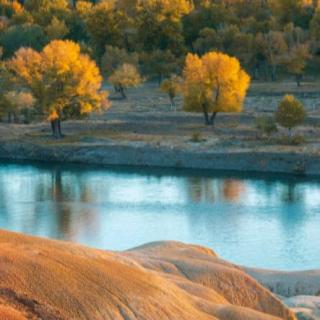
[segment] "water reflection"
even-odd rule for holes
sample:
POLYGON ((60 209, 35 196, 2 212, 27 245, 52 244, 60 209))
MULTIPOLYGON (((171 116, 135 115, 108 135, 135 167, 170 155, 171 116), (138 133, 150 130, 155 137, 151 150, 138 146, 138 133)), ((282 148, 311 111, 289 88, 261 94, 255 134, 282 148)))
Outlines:
POLYGON ((134 171, 97 169, 89 169, 79 166, 44 166, 8 164, 0 164, 0 227, 17 231, 54 238, 75 241, 96 247, 120 250, 151 241, 162 240, 176 240, 208 246, 214 249, 225 258, 235 262, 259 267, 285 269, 299 269, 320 268, 320 185, 318 181, 305 181, 298 179, 277 179, 250 177, 238 177, 228 174, 223 176, 199 174, 195 172, 186 174, 168 171, 157 171, 147 172, 139 170, 134 171))

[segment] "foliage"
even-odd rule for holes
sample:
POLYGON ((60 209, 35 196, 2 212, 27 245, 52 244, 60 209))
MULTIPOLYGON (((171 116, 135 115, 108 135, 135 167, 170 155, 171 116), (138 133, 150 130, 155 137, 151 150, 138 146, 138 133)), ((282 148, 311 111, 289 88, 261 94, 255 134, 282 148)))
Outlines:
MULTIPOLYGON (((305 72, 312 69, 307 67, 319 59, 320 45, 319 25, 320 17, 319 1, 309 0, 270 0, 266 1, 256 0, 249 1, 237 0, 196 0, 95 0, 0 0, 0 38, 5 36, 6 40, 3 45, 6 58, 12 55, 14 48, 19 48, 18 41, 25 46, 29 44, 37 50, 41 50, 48 40, 57 39, 70 39, 88 47, 99 64, 107 46, 112 46, 139 57, 141 70, 148 78, 157 78, 159 83, 172 73, 180 74, 187 51, 203 55, 211 51, 220 51, 237 58, 251 76, 258 79, 270 78, 274 80, 280 75, 293 74, 299 84, 305 72), (20 29, 15 33, 12 28, 19 25, 42 28, 31 33, 39 40, 32 42, 22 39, 31 37, 29 33, 19 37, 20 29)), ((136 64, 131 61, 121 61, 125 63, 136 64)))
POLYGON ((123 98, 126 98, 125 90, 128 88, 132 87, 136 87, 140 85, 143 81, 143 79, 135 66, 130 64, 124 63, 115 70, 109 78, 110 83, 114 86, 116 90, 120 92, 123 98))
POLYGON ((3 32, 0 36, 0 44, 4 49, 3 54, 5 58, 10 57, 19 49, 23 47, 29 47, 40 51, 47 42, 47 38, 42 28, 38 25, 27 24, 25 25, 15 25, 10 27, 3 32))
POLYGON ((305 70, 307 60, 310 58, 310 53, 308 45, 303 44, 299 44, 291 48, 284 60, 284 64, 285 64, 288 71, 288 72, 296 77, 297 85, 300 86, 300 82, 305 70))
POLYGON ((60 21, 57 17, 54 16, 51 21, 51 22, 45 29, 47 36, 49 40, 62 39, 69 33, 69 30, 64 21, 60 21))
POLYGON ((199 143, 205 141, 205 139, 203 138, 201 133, 199 132, 194 132, 191 137, 190 141, 195 143, 199 143))
POLYGON ((141 55, 142 64, 142 68, 145 74, 149 75, 150 78, 157 78, 159 85, 164 77, 169 77, 172 73, 176 73, 180 68, 180 61, 171 51, 167 50, 166 51, 160 50, 156 50, 151 52, 143 52, 141 55))
POLYGON ((55 136, 61 136, 60 127, 60 120, 66 118, 78 117, 100 109, 108 107, 108 103, 106 93, 101 90, 102 78, 96 65, 87 55, 81 54, 79 45, 69 41, 54 40, 50 43, 39 53, 31 49, 21 48, 7 64, 10 71, 14 74, 16 83, 30 91, 36 100, 38 110, 53 124, 59 124, 58 133, 56 127, 53 127, 55 136))
POLYGON ((22 7, 18 1, 0 0, 0 16, 4 16, 10 18, 23 10, 22 7))
POLYGON ((125 32, 124 28, 125 24, 125 16, 118 10, 116 10, 114 2, 110 1, 104 1, 94 6, 90 9, 84 13, 84 19, 86 26, 91 42, 94 47, 99 58, 103 55, 105 46, 108 45, 120 47, 124 47, 124 36, 125 32))
POLYGON ((286 95, 283 99, 279 105, 278 109, 276 112, 276 121, 282 126, 289 129, 290 130, 294 127, 299 125, 303 123, 306 115, 304 107, 294 96, 290 95, 286 95))
POLYGON ((35 100, 33 96, 29 92, 9 91, 4 94, 4 101, 6 105, 6 113, 7 111, 9 117, 9 121, 12 121, 12 116, 16 122, 20 114, 24 112, 23 111, 30 108, 34 106, 35 100))
POLYGON ((160 87, 161 91, 167 94, 168 94, 170 100, 171 106, 173 109, 175 106, 175 97, 181 92, 182 86, 182 78, 178 76, 173 74, 170 78, 163 80, 160 87))
POLYGON ((277 126, 274 118, 266 117, 267 116, 263 116, 255 119, 255 122, 256 128, 264 134, 266 134, 268 138, 274 133, 278 131, 277 126))
POLYGON ((101 63, 103 72, 108 76, 110 76, 117 68, 123 64, 128 64, 132 65, 137 66, 139 62, 139 58, 137 53, 129 53, 124 49, 117 48, 119 47, 106 46, 104 55, 102 56, 101 63))
POLYGON ((242 69, 238 60, 222 53, 216 52, 210 52, 201 57, 193 54, 188 54, 183 72, 184 80, 184 86, 183 90, 184 98, 184 109, 188 111, 203 112, 205 116, 206 124, 213 124, 215 116, 218 112, 241 112, 248 87, 250 82, 250 78, 246 72, 242 69), (209 113, 213 114, 209 119, 209 113))

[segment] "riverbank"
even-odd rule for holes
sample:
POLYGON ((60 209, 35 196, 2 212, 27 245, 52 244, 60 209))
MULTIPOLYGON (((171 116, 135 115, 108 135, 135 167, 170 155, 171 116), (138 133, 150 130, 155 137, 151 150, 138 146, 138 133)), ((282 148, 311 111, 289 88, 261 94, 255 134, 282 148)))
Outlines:
POLYGON ((177 99, 177 110, 171 110, 168 99, 154 84, 147 84, 140 88, 129 91, 127 100, 114 99, 110 110, 104 114, 94 115, 89 119, 78 121, 63 121, 64 138, 58 141, 51 137, 49 123, 34 123, 29 125, 0 123, 0 158, 6 160, 51 161, 93 164, 204 169, 315 175, 320 175, 320 135, 319 98, 317 90, 311 90, 312 86, 297 88, 291 84, 274 85, 268 84, 254 84, 247 98, 244 112, 240 114, 218 114, 214 128, 205 126, 202 114, 188 113, 182 111, 181 99, 177 99), (308 116, 304 125, 295 129, 293 134, 298 137, 292 144, 285 129, 280 129, 269 140, 257 130, 255 123, 257 118, 263 116, 272 116, 284 92, 292 92, 301 98, 306 107, 308 116))
POLYGON ((247 172, 280 173, 306 175, 319 175, 320 169, 320 154, 316 152, 305 151, 300 149, 288 148, 278 149, 266 147, 262 148, 234 147, 216 149, 190 142, 182 146, 172 146, 140 142, 102 141, 98 139, 89 137, 87 142, 64 143, 63 141, 45 144, 26 141, 0 141, 0 160, 18 160, 52 162, 75 163, 102 165, 115 165, 195 169, 224 170, 247 172))

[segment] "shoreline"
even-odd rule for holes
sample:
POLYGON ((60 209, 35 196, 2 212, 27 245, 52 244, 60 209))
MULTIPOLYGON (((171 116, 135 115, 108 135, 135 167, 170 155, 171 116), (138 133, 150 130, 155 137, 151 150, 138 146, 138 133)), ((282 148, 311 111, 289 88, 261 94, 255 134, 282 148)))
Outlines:
POLYGON ((320 154, 308 154, 301 151, 267 151, 253 150, 249 148, 226 148, 217 151, 205 150, 196 146, 180 148, 133 142, 120 143, 95 141, 86 143, 69 144, 62 141, 58 144, 48 145, 36 143, 12 141, 0 141, 0 159, 12 161, 29 161, 65 163, 135 167, 181 169, 188 169, 222 171, 231 171, 241 173, 262 173, 295 175, 312 177, 320 175, 320 154))

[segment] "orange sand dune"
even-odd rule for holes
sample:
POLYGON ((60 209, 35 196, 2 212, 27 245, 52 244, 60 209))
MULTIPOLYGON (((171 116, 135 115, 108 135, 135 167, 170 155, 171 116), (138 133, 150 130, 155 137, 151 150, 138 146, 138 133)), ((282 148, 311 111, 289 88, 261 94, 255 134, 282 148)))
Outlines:
POLYGON ((125 252, 118 253, 92 249, 73 244, 36 238, 4 231, 0 231, 0 319, 16 320, 27 319, 79 319, 143 320, 182 319, 211 320, 216 319, 231 320, 235 319, 244 320, 295 319, 292 313, 274 296, 239 268, 220 259, 209 249, 172 242, 155 243, 125 252))

